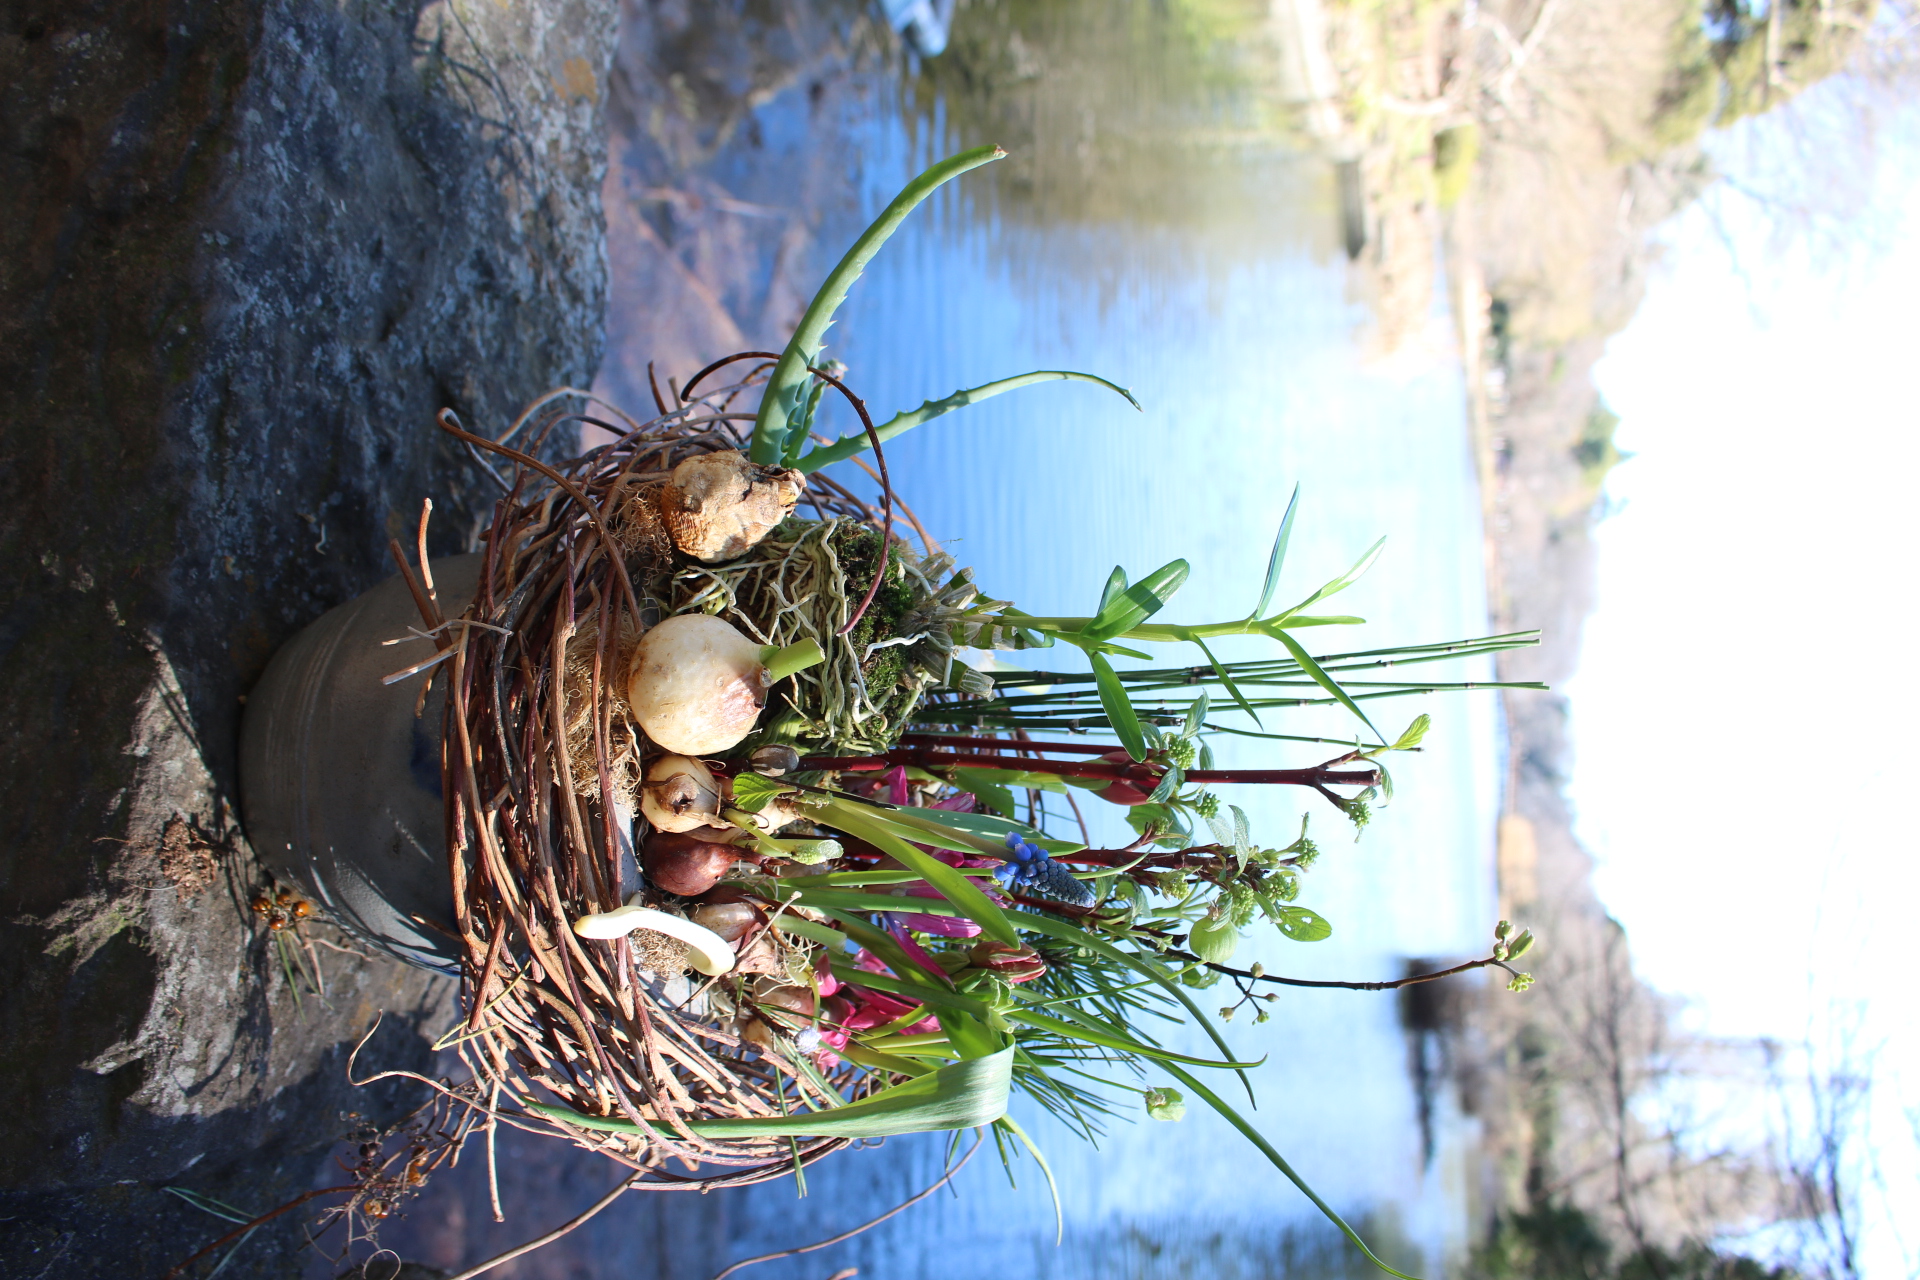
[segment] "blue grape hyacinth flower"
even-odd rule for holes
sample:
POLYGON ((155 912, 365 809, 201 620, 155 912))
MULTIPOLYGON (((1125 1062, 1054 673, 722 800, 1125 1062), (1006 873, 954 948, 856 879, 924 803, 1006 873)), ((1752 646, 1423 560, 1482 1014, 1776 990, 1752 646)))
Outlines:
POLYGON ((1005 842, 1009 852, 1008 860, 994 872, 995 878, 1011 890, 1024 890, 1080 907, 1092 907, 1097 902, 1092 892, 1043 850, 1020 837, 1017 832, 1009 832, 1005 842))

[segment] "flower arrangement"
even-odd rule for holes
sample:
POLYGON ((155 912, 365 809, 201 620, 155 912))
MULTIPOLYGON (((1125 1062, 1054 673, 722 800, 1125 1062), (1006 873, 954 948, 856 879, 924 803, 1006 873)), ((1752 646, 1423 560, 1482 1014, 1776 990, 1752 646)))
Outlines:
MULTIPOLYGON (((406 574, 439 653, 416 668, 446 682, 443 793, 466 1017, 449 1037, 474 1078, 449 1090, 489 1132, 500 1122, 557 1134, 633 1168, 627 1187, 731 1186, 785 1175, 863 1137, 984 1127, 1007 1154, 1033 1145, 1007 1108, 1018 1089, 1089 1138, 1122 1109, 1178 1120, 1189 1096, 1221 1113, 1364 1251, 1366 1247, 1202 1073, 1246 1073, 1217 1024, 1251 1001, 1265 1022, 1275 977, 1228 963, 1257 919, 1304 943, 1329 936, 1330 923, 1296 899, 1319 851, 1304 820, 1297 838, 1269 848, 1214 788, 1248 783, 1304 787, 1360 828, 1392 793, 1386 756, 1419 749, 1427 716, 1388 738, 1368 714, 1380 699, 1468 686, 1363 677, 1534 643, 1532 632, 1384 650, 1312 654, 1297 633, 1362 621, 1313 611, 1364 574, 1380 547, 1290 607, 1275 607, 1299 495, 1287 508, 1255 606, 1245 618, 1191 626, 1159 620, 1189 570, 1179 559, 1134 582, 1117 568, 1087 617, 1032 616, 988 596, 918 526, 887 480, 883 442, 944 413, 1038 381, 1068 379, 1122 390, 1091 375, 1046 370, 959 392, 878 424, 821 352, 828 322, 867 263, 916 205, 943 183, 1002 154, 983 147, 936 165, 899 195, 828 278, 784 352, 743 353, 705 369, 647 419, 573 412, 559 392, 540 401, 500 440, 469 432, 448 412, 440 425, 471 448, 510 463, 472 603, 451 618, 441 611, 424 557, 406 574), (1320 764, 1269 770, 1217 769, 1207 739, 1217 733, 1338 748, 1320 764), (1262 715, 1313 703, 1342 706, 1358 726, 1352 742, 1269 731, 1262 715), (607 427, 617 439, 559 467, 540 461, 540 442, 573 418, 607 427), (1135 838, 1122 848, 1091 848, 1080 800, 1122 805, 1135 838), (1027 671, 977 655, 1061 645, 1085 654, 1083 673, 1027 671), (1150 1014, 1191 1020, 1211 1038, 1217 1057, 1175 1053, 1149 1033, 1150 1014), (872 451, 878 510, 821 470, 872 451), (849 403, 863 431, 834 442, 813 434, 824 396, 849 403), (1277 656, 1223 664, 1209 643, 1229 634, 1271 638, 1277 656), (1192 645, 1197 665, 1115 668, 1150 645, 1192 645), (1198 1006, 1200 990, 1226 980, 1242 993, 1216 1020, 1198 1006), (702 390, 722 369, 745 369, 734 382, 702 390)), ((1506 965, 1532 943, 1504 923, 1489 956, 1457 968, 1506 965)))

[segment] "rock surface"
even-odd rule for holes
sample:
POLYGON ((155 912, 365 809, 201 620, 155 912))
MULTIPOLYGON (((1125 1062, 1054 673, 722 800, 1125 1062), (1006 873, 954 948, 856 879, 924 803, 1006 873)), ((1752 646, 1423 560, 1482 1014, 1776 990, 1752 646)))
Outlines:
MULTIPOLYGON (((599 193, 605 165, 603 109, 616 24, 611 0, 529 0, 500 4, 174 0, 142 6, 24 0, 0 16, 0 165, 0 725, 0 1063, 15 1102, 0 1119, 0 1274, 42 1277, 157 1274, 228 1228, 159 1187, 195 1188, 257 1213, 306 1188, 320 1149, 362 1119, 390 1116, 402 1095, 347 1085, 345 1055, 383 1009, 388 1019, 359 1065, 424 1067, 451 1000, 446 983, 337 949, 339 934, 308 927, 325 995, 289 980, 287 958, 247 905, 264 881, 238 828, 234 752, 243 694, 287 635, 392 572, 384 544, 435 499, 434 551, 462 550, 490 507, 492 480, 432 426, 442 405, 496 435, 535 393, 592 379, 600 357, 607 278, 599 193)), ((287 1273, 300 1214, 255 1237, 227 1274, 287 1273)))

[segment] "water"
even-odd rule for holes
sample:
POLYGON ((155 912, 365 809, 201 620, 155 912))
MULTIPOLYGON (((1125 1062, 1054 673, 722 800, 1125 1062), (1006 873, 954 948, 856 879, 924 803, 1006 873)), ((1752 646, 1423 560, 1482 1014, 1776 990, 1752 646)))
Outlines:
MULTIPOLYGON (((1089 612, 1116 561, 1136 577, 1179 555, 1193 574, 1166 616, 1193 622, 1241 616, 1254 604, 1273 533, 1296 481, 1304 494, 1281 596, 1307 594, 1385 534, 1388 553, 1339 603, 1370 625, 1309 635, 1320 652, 1482 635, 1486 617, 1480 526, 1459 368, 1446 358, 1381 370, 1364 359, 1367 321, 1335 248, 1329 167, 1271 132, 1243 148, 1166 154, 1123 170, 989 167, 924 207, 859 285, 829 344, 877 415, 1028 368, 1086 369, 1132 388, 1144 412, 1093 386, 1051 383, 943 418, 888 447, 895 487, 991 593, 1039 614, 1089 612)), ((616 246, 616 316, 604 387, 638 404, 650 355, 679 377, 721 349, 661 355, 693 329, 644 312, 669 268, 707 269, 717 309, 698 324, 754 342, 778 342, 801 294, 781 295, 783 270, 811 286, 859 224, 929 158, 1020 118, 1050 147, 1043 122, 1077 91, 1119 107, 1189 83, 1150 61, 1103 76, 1067 68, 1018 111, 958 93, 901 95, 889 70, 849 60, 827 94, 797 83, 755 105, 729 142, 668 180, 704 196, 706 213, 659 202, 612 215, 680 252, 616 246), (761 212, 715 213, 714 193, 761 212)), ((834 1250, 750 1269, 755 1280, 826 1276, 851 1265, 868 1277, 1332 1276, 1368 1271, 1255 1149, 1194 1101, 1183 1123, 1121 1123, 1095 1151, 1022 1101, 1013 1110, 1052 1161, 1066 1222, 1059 1247, 1044 1181, 1025 1158, 1012 1189, 989 1145, 945 1194, 834 1250)), ((1464 1247, 1474 1206, 1476 1124, 1437 1070, 1436 1044, 1405 1032, 1393 995, 1288 991, 1262 1027, 1245 1010, 1227 1034, 1241 1056, 1269 1058, 1253 1075, 1259 1127, 1319 1191, 1399 1261, 1435 1274, 1464 1247)), ((1263 844, 1289 842, 1307 810, 1325 852, 1300 898, 1334 922, 1334 937, 1312 945, 1257 934, 1236 959, 1299 978, 1394 978, 1411 957, 1462 957, 1482 950, 1495 914, 1491 857, 1499 772, 1496 708, 1490 698, 1455 695, 1373 705, 1390 735, 1421 709, 1436 718, 1424 753, 1397 764, 1398 798, 1358 842, 1331 807, 1272 789, 1237 789, 1263 844)), ((709 1197, 663 1196, 615 1209, 569 1241, 496 1274, 706 1277, 723 1261, 791 1247, 860 1223, 938 1177, 946 1143, 929 1135, 835 1157, 813 1169, 804 1201, 790 1181, 709 1197)), ((523 1142, 503 1169, 516 1219, 504 1228, 483 1222, 484 1186, 473 1174, 422 1204, 392 1242, 439 1266, 480 1259, 586 1204, 612 1173, 523 1142)), ((1217 738, 1223 765, 1312 764, 1320 748, 1217 738)), ((646 137, 620 144, 627 196, 663 185, 646 137)), ((1341 715, 1292 713, 1282 732, 1347 733, 1341 715)), ((1221 645, 1221 657, 1270 656, 1260 644, 1221 645)), ((1118 811, 1094 802, 1089 817, 1119 831, 1118 811)), ((1485 677, 1485 670, 1430 668, 1441 679, 1485 677)), ((1246 114, 1231 93, 1212 121, 1246 114)), ((1444 315, 1434 314, 1435 349, 1446 348, 1444 315)), ((1197 1033, 1171 1047, 1210 1053, 1197 1033)), ((875 486, 843 466, 857 491, 875 486)))

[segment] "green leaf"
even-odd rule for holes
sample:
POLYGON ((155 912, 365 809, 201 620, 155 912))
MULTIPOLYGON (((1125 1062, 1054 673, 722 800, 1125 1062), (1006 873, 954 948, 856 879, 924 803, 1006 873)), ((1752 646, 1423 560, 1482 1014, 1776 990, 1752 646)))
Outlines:
POLYGON ((1020 833, 1022 838, 1049 848, 1049 852, 1076 852, 1088 846, 1051 840, 1039 829, 1019 821, 981 813, 965 813, 915 807, 902 807, 888 812, 895 818, 971 834, 982 839, 980 851, 1002 857, 1005 851, 1004 838, 1010 832, 1020 833))
POLYGON ((1113 599, 1126 590, 1129 584, 1123 567, 1116 565, 1104 587, 1095 613, 1096 617, 1105 611, 1113 599))
POLYGON ((957 768, 950 771, 955 783, 973 794, 981 804, 1003 815, 1010 817, 1018 812, 1018 802, 1010 789, 1002 783, 988 776, 983 776, 984 771, 967 768, 957 768))
POLYGON ((1304 942, 1321 941, 1332 935, 1331 923, 1308 908, 1290 905, 1280 906, 1274 913, 1275 921, 1282 934, 1293 940, 1304 942))
POLYGON ((1090 655, 1102 708, 1122 745, 1135 762, 1146 760, 1147 750, 1140 724, 1128 698, 1124 687, 1111 665, 1103 655, 1094 653, 1090 655))
POLYGON ((1396 751, 1405 751, 1418 747, 1431 727, 1431 717, 1427 714, 1423 713, 1418 715, 1394 743, 1392 749, 1396 751))
MULTIPOLYGON (((1270 621, 1292 625, 1292 618, 1302 610, 1318 601, 1338 592, 1351 585, 1369 569, 1383 549, 1386 539, 1383 537, 1375 542, 1361 558, 1345 573, 1328 582, 1303 601, 1270 621)), ((1321 625, 1325 620, 1318 620, 1311 625, 1321 625)))
POLYGON ((1181 736, 1190 738, 1197 734, 1204 723, 1209 707, 1209 697, 1203 690, 1200 695, 1191 703, 1183 721, 1181 736))
POLYGON ((1285 624, 1289 629, 1296 628, 1341 625, 1364 625, 1366 618, 1348 615, 1310 615, 1290 614, 1285 616, 1285 624))
POLYGON ((1250 824, 1244 812, 1236 805, 1228 805, 1233 818, 1233 838, 1232 843, 1237 857, 1242 865, 1252 856, 1253 851, 1250 830, 1250 824))
POLYGON ((1417 1279, 1387 1265, 1374 1254, 1357 1234, 1300 1176, 1248 1121, 1192 1075, 1175 1064, 1166 1064, 1166 1071, 1188 1087, 1255 1145, 1373 1264, 1400 1280, 1417 1279))
POLYGON ((802 411, 800 400, 808 377, 808 366, 815 361, 836 311, 867 265, 915 207, 946 182, 970 170, 1006 155, 997 145, 970 149, 933 165, 910 182, 853 244, 814 296, 770 376, 754 426, 750 454, 753 462, 768 466, 782 459, 796 416, 802 411))
MULTIPOLYGON (((900 413, 876 427, 875 432, 883 442, 935 418, 1006 392, 1045 382, 1064 381, 1082 382, 1107 388, 1124 397, 1137 411, 1142 407, 1129 390, 1091 374, 1044 369, 957 391, 943 399, 926 401, 918 408, 900 413)), ((832 444, 815 448, 794 464, 804 473, 810 474, 823 467, 856 455, 872 447, 864 430, 841 437, 832 444)))
POLYGON ((1275 634, 1304 672, 1365 724, 1374 734, 1377 740, 1384 742, 1384 737, 1358 705, 1320 666, 1301 644, 1284 630, 1276 629, 1275 634))
MULTIPOLYGON (((1191 571, 1187 560, 1176 559, 1111 598, 1103 597, 1102 607, 1078 634, 1086 640, 1102 641, 1120 636, 1158 612, 1185 581, 1191 571)), ((1107 587, 1110 593, 1114 584, 1111 578, 1107 587)))
POLYGON ((1268 608, 1279 581, 1290 537, 1300 492, 1300 485, 1296 483, 1271 552, 1263 587, 1256 607, 1250 615, 1250 619, 1259 619, 1268 608))
MULTIPOLYGON (((699 1136, 714 1139, 768 1137, 877 1138, 920 1132, 966 1129, 992 1124, 1006 1116, 1014 1053, 1009 1046, 991 1054, 957 1061, 875 1094, 837 1108, 785 1117, 692 1121, 688 1125, 699 1136)), ((587 1116, 564 1108, 529 1102, 528 1109, 579 1127, 599 1131, 656 1136, 651 1129, 621 1118, 587 1116)))
POLYGON ((987 1022, 956 1010, 936 1010, 935 1015, 950 1044, 961 1059, 972 1059, 990 1056, 1009 1047, 1009 1037, 991 1029, 987 1022))
POLYGON ((795 788, 756 773, 740 773, 732 779, 732 807, 748 813, 759 813, 774 797, 792 792, 795 788))
POLYGON ((1218 679, 1240 708, 1258 725, 1264 727, 1257 712, 1241 691, 1226 668, 1218 660, 1204 641, 1196 637, 1194 641, 1202 650, 1218 679))
POLYGON ((1003 912, 973 883, 955 869, 921 851, 894 834, 888 826, 872 821, 861 807, 844 801, 832 800, 819 807, 829 822, 868 842, 921 874, 925 880, 995 939, 1014 945, 1019 945, 1018 934, 1003 912))

